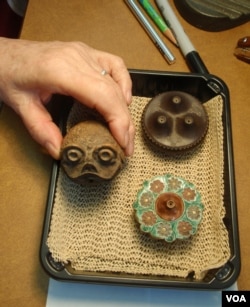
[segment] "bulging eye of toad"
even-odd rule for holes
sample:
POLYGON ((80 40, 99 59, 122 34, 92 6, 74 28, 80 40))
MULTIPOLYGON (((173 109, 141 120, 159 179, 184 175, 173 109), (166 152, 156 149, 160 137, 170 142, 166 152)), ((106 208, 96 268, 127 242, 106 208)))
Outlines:
POLYGON ((104 164, 111 164, 115 163, 117 155, 117 154, 113 149, 106 147, 104 148, 99 149, 98 153, 98 157, 101 163, 104 164))
POLYGON ((80 149, 76 148, 69 148, 65 151, 64 155, 67 161, 71 162, 72 163, 78 163, 82 158, 84 154, 83 153, 80 149))

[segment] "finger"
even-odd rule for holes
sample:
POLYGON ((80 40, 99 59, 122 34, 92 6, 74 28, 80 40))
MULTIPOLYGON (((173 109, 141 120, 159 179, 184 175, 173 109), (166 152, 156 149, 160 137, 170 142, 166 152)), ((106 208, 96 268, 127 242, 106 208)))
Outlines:
POLYGON ((134 150, 134 146, 135 132, 135 127, 132 123, 132 125, 130 125, 129 130, 129 142, 125 152, 127 156, 131 156, 133 154, 134 150))
POLYGON ((130 104, 132 99, 132 83, 129 72, 128 71, 125 65, 123 60, 119 57, 106 53, 100 52, 99 61, 100 65, 108 72, 115 82, 119 85, 126 100, 127 104, 130 104))
POLYGON ((92 83, 96 85, 91 90, 90 85, 81 92, 81 93, 85 95, 78 100, 91 107, 97 110, 105 119, 109 125, 110 130, 113 135, 122 148, 124 148, 125 153, 129 155, 132 154, 131 150, 128 150, 128 148, 132 148, 133 137, 134 131, 134 127, 131 116, 129 112, 128 108, 123 96, 121 96, 120 92, 121 91, 117 89, 117 85, 113 85, 114 81, 109 80, 104 77, 101 81, 92 83))
POLYGON ((123 131, 127 131, 125 133, 125 142, 126 146, 124 147, 124 151, 126 156, 130 156, 133 154, 134 150, 134 144, 135 132, 135 128, 131 120, 128 130, 125 129, 127 128, 122 129, 121 126, 120 122, 112 121, 109 126, 111 131, 112 131, 113 136, 118 140, 123 137, 123 131))
POLYGON ((114 67, 111 71, 111 75, 115 82, 120 86, 125 98, 128 105, 130 105, 132 101, 132 82, 129 74, 127 69, 126 68, 122 70, 123 69, 114 69, 114 67))
POLYGON ((94 103, 93 107, 101 114, 102 114, 109 125, 111 132, 117 141, 121 146, 124 150, 126 155, 131 155, 132 151, 128 149, 133 147, 134 131, 134 127, 131 116, 126 103, 121 95, 119 90, 114 86, 113 81, 105 83, 101 82, 102 86, 99 85, 96 90, 89 93, 91 95, 95 92, 95 97, 92 96, 91 99, 92 103, 94 103))
POLYGON ((47 150, 50 155, 55 159, 59 159, 60 153, 60 149, 62 140, 62 136, 59 129, 53 121, 50 115, 44 106, 40 102, 39 100, 35 99, 29 99, 25 98, 25 102, 19 102, 18 110, 17 111, 21 117, 28 131, 34 140, 47 150))

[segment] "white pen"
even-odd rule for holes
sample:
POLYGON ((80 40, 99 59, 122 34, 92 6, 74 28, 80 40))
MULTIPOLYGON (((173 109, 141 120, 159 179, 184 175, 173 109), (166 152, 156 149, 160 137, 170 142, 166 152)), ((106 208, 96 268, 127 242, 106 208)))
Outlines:
POLYGON ((155 0, 156 3, 164 18, 173 32, 175 36, 179 46, 186 60, 192 71, 200 73, 209 73, 205 65, 200 57, 200 56, 188 37, 176 16, 168 1, 169 0, 155 0))
POLYGON ((148 21, 140 9, 135 2, 136 1, 130 0, 125 0, 129 7, 148 34, 156 46, 162 54, 169 64, 173 64, 175 62, 175 58, 174 56, 161 39, 157 33, 148 21))

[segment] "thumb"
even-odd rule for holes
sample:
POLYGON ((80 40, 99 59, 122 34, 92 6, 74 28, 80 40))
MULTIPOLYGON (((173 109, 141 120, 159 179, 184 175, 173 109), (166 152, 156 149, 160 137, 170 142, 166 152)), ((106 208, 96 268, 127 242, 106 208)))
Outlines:
POLYGON ((60 130, 53 121, 51 116, 39 99, 39 101, 32 99, 31 101, 20 104, 17 111, 21 118, 28 131, 34 140, 47 150, 50 155, 55 159, 59 159, 60 153, 60 149, 62 140, 62 136, 60 130))

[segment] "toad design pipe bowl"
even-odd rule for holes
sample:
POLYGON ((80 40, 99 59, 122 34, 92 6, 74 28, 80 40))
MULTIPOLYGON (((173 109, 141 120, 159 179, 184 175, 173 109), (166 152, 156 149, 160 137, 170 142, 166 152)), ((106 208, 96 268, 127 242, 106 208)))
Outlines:
POLYGON ((163 239, 167 242, 172 242, 178 239, 186 239, 197 232, 198 226, 201 221, 204 207, 201 201, 201 196, 193 184, 179 177, 176 177, 170 174, 167 174, 162 176, 158 176, 144 182, 143 187, 138 193, 137 198, 133 205, 136 219, 139 222, 141 231, 149 234, 153 237, 159 239, 163 239))
POLYGON ((123 166, 125 159, 123 151, 111 134, 107 126, 98 121, 88 120, 79 123, 70 129, 64 138, 61 150, 61 166, 70 179, 75 182, 82 185, 91 184, 95 184, 109 181, 115 177, 119 173, 123 166))

